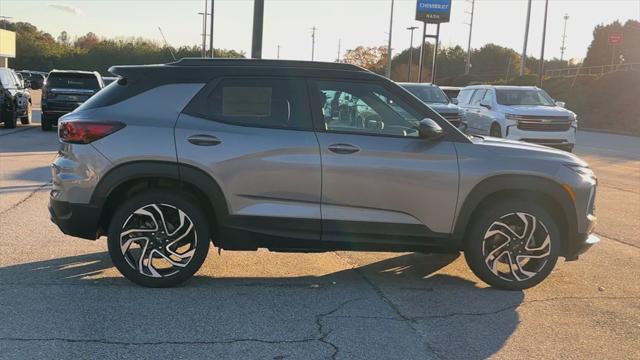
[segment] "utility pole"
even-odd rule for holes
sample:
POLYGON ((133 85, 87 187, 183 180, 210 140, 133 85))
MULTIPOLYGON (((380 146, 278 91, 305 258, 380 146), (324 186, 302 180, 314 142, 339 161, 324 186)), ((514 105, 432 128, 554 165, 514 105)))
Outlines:
POLYGON ((277 59, 280 59, 280 49, 281 47, 278 43, 277 48, 277 59))
POLYGON ((422 83, 422 79, 424 60, 425 43, 426 33, 426 22, 424 22, 423 25, 423 29, 422 33, 420 50, 419 63, 419 68, 418 83, 422 83))
POLYGON ((339 37, 338 42, 338 50, 336 62, 342 62, 340 61, 341 49, 341 40, 339 37))
POLYGON ((204 12, 199 14, 202 14, 203 18, 202 42, 202 57, 205 58, 206 56, 206 46, 207 30, 206 26, 207 22, 208 10, 207 8, 208 4, 208 0, 204 0, 204 12))
POLYGON ((439 45, 439 41, 440 23, 438 23, 436 32, 435 39, 434 49, 432 62, 431 83, 435 84, 436 80, 437 64, 437 57, 439 45))
POLYGON ((408 26, 407 30, 410 30, 411 35, 410 36, 409 60, 409 62, 407 80, 409 83, 411 80, 411 70, 413 62, 412 58, 413 56, 413 38, 414 30, 418 29, 420 27, 415 26, 409 27, 408 26))
POLYGON ((471 0, 471 10, 470 15, 469 30, 468 41, 467 54, 465 66, 465 75, 468 75, 470 71, 471 65, 471 49, 472 29, 473 25, 474 15, 475 0, 471 0))
POLYGON ((525 25, 525 29, 524 44, 522 53, 521 58, 521 63, 520 76, 524 75, 525 71, 526 63, 526 56, 528 37, 530 21, 530 17, 532 0, 528 0, 527 13, 525 25))
POLYGON ((393 18, 394 4, 394 0, 391 0, 390 18, 389 25, 389 33, 387 51, 387 62, 386 77, 390 79, 391 77, 391 70, 392 50, 391 46, 392 42, 392 36, 393 18))
POLYGON ((545 6, 543 26, 542 40, 540 60, 539 66, 538 85, 540 87, 542 87, 544 68, 544 58, 545 46, 546 34, 547 20, 548 8, 549 0, 545 0, 545 6))
POLYGON ((213 58, 215 57, 213 44, 214 24, 214 0, 211 0, 211 11, 210 28, 209 43, 210 53, 210 57, 213 58))
POLYGON ((254 0, 253 28, 252 33, 252 52, 251 57, 255 59, 262 59, 262 50, 263 30, 264 8, 264 0, 254 0))
POLYGON ((311 37, 312 41, 311 56, 311 61, 314 61, 315 49, 315 33, 317 29, 314 25, 311 29, 312 30, 311 37))
POLYGON ((566 41, 566 34, 567 22, 569 18, 569 15, 565 13, 564 16, 564 26, 562 38, 562 44, 560 49, 561 51, 560 61, 562 62, 564 57, 564 53, 566 49, 565 43, 566 41))

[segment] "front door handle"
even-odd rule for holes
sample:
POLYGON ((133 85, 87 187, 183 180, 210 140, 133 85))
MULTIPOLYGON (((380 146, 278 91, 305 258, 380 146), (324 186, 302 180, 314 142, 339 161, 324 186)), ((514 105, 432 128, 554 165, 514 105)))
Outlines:
POLYGON ((209 135, 197 134, 199 135, 194 135, 190 136, 187 140, 191 143, 195 145, 202 146, 214 146, 219 144, 222 142, 217 137, 209 135))
POLYGON ((337 154, 351 154, 360 151, 360 148, 354 145, 348 144, 333 144, 328 147, 329 150, 337 154))

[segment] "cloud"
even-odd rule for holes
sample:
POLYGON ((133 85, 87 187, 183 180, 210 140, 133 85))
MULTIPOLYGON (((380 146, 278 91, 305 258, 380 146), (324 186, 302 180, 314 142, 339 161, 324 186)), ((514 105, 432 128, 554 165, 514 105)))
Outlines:
POLYGON ((84 15, 84 14, 81 9, 78 8, 70 5, 62 4, 48 4, 48 6, 55 9, 66 13, 71 15, 78 16, 84 15))

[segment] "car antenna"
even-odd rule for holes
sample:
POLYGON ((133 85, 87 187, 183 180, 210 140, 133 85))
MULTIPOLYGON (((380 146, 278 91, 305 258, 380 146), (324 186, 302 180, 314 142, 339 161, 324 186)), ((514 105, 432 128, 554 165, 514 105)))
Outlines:
POLYGON ((161 28, 161 27, 158 26, 159 31, 164 41, 166 47, 168 48, 171 55, 174 61, 177 61, 175 57, 172 49, 169 45, 165 37, 161 28))

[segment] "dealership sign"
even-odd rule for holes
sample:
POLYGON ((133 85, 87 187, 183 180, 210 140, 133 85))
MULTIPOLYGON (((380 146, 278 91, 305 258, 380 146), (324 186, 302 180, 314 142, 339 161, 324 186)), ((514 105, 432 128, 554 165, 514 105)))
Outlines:
POLYGON ((442 23, 449 22, 450 18, 451 4, 451 0, 417 0, 416 15, 416 20, 428 23, 442 23))
POLYGON ((619 45, 623 43, 623 35, 621 34, 613 34, 608 36, 608 43, 611 45, 619 45))

